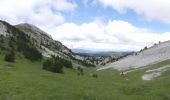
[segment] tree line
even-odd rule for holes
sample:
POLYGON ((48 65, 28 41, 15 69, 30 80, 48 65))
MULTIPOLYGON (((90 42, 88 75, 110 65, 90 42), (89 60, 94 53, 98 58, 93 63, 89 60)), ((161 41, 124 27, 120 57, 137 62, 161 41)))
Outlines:
POLYGON ((72 63, 71 61, 61 58, 57 56, 52 55, 50 59, 45 60, 43 63, 43 69, 46 70, 53 72, 59 73, 63 73, 63 69, 64 67, 69 68, 73 69, 71 68, 73 68, 72 63))

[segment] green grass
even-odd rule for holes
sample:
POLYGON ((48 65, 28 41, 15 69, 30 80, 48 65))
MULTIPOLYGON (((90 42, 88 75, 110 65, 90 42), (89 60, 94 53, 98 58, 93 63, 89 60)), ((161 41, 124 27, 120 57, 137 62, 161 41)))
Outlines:
MULTIPOLYGON (((105 70, 97 72, 99 78, 94 78, 89 75, 94 72, 95 72, 95 68, 86 68, 83 76, 78 76, 76 70, 68 69, 64 69, 64 74, 53 73, 43 70, 40 62, 31 62, 25 59, 21 58, 14 63, 8 63, 3 61, 3 57, 1 54, 0 59, 0 100, 170 100, 170 71, 165 73, 162 76, 150 81, 145 81, 141 80, 141 77, 144 73, 146 69, 139 70, 128 74, 127 76, 123 77, 120 76, 118 71, 114 70, 105 70), (127 82, 126 78, 130 79, 127 82)), ((170 64, 170 60, 153 66, 152 67, 164 66, 162 65, 170 64)))

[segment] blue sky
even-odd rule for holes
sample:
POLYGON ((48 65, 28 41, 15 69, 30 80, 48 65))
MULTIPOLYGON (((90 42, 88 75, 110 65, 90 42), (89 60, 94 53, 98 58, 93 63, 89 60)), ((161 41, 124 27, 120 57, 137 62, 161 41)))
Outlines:
POLYGON ((33 24, 37 26, 42 29, 49 34, 56 40, 60 41, 65 45, 72 49, 86 49, 90 50, 111 51, 134 51, 139 50, 144 47, 153 45, 153 43, 158 43, 158 41, 165 41, 170 40, 170 0, 141 0, 143 1, 135 0, 31 0, 27 1, 21 0, 0 0, 0 19, 7 21, 13 25, 21 23, 28 23, 33 24))
POLYGON ((107 23, 108 20, 122 20, 127 21, 132 24, 138 27, 142 27, 140 28, 146 27, 150 29, 155 32, 162 33, 160 32, 170 31, 170 24, 165 23, 158 20, 149 21, 144 18, 141 16, 137 14, 132 10, 127 10, 126 13, 120 13, 110 7, 103 8, 102 6, 93 4, 92 2, 86 5, 81 1, 83 0, 76 0, 75 2, 79 5, 75 11, 72 13, 74 13, 71 17, 69 12, 69 14, 65 14, 66 18, 66 21, 71 22, 75 22, 77 24, 81 24, 85 22, 90 22, 94 20, 95 20, 96 17, 98 17, 106 23, 107 23))

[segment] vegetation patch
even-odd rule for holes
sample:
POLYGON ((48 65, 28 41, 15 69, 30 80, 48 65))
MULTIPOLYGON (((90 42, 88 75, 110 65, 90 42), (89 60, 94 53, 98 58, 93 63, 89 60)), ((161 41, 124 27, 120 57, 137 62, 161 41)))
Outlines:
POLYGON ((59 73, 63 73, 63 67, 69 68, 73 68, 72 63, 72 62, 61 58, 56 56, 52 56, 52 58, 50 59, 45 60, 43 63, 43 69, 53 72, 59 73))

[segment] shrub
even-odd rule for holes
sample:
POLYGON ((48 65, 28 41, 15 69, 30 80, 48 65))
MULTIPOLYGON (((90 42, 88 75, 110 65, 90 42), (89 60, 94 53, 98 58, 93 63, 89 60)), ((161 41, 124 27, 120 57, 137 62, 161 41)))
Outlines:
POLYGON ((144 48, 144 50, 148 49, 146 45, 144 48))
POLYGON ((10 62, 15 62, 15 53, 12 51, 9 52, 5 55, 4 60, 10 62))
POLYGON ((69 68, 73 68, 72 63, 71 61, 61 58, 57 56, 52 55, 52 58, 56 61, 60 62, 60 64, 64 67, 69 68))
POLYGON ((64 67, 69 68, 73 69, 71 68, 73 68, 72 63, 73 62, 63 59, 61 59, 61 61, 64 67))
POLYGON ((57 56, 52 55, 51 57, 53 58, 47 60, 43 62, 43 69, 50 71, 59 73, 63 73, 63 67, 69 68, 73 68, 72 63, 72 62, 65 59, 61 58, 57 56))
POLYGON ((43 62, 43 69, 53 72, 59 73, 63 73, 63 65, 59 62, 55 60, 51 59, 49 59, 43 62))
POLYGON ((22 42, 18 42, 18 46, 17 50, 20 52, 22 52, 25 57, 26 58, 32 60, 30 61, 34 61, 41 60, 42 59, 42 55, 35 47, 31 47, 26 43, 22 42))

